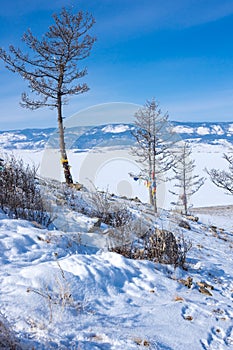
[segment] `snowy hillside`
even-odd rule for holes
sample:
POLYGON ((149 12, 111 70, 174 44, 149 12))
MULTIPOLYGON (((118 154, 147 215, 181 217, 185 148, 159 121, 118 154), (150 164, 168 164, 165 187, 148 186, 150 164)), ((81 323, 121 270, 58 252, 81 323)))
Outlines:
MULTIPOLYGON (((98 127, 66 130, 66 142, 74 180, 86 185, 92 181, 99 189, 109 189, 111 203, 130 212, 131 224, 116 229, 93 214, 88 204, 89 192, 84 190, 69 196, 67 201, 57 182, 52 180, 43 198, 52 200, 53 223, 50 229, 40 228, 36 223, 11 219, 0 211, 0 349, 38 350, 97 350, 126 350, 141 349, 166 350, 227 350, 233 348, 233 322, 232 299, 233 295, 232 256, 233 250, 232 198, 216 187, 207 179, 205 185, 191 198, 195 207, 216 206, 192 210, 193 214, 199 216, 199 221, 192 221, 175 212, 161 209, 156 217, 148 204, 148 191, 145 185, 129 176, 130 171, 138 171, 138 164, 133 161, 129 151, 132 140, 130 131, 133 126, 126 124, 111 124, 98 127), (171 231, 179 242, 191 243, 192 247, 187 253, 185 268, 162 264, 157 261, 131 259, 109 250, 116 233, 122 238, 139 231, 142 236, 137 236, 136 245, 141 242, 138 238, 144 237, 145 229, 147 233, 156 228, 171 231), (143 202, 135 201, 135 197, 141 198, 143 202), (185 219, 186 229, 181 224, 185 219), (226 206, 215 208, 221 204, 226 206)), ((12 153, 37 167, 40 174, 46 177, 63 181, 57 142, 58 134, 51 129, 39 130, 28 130, 0 132, 0 153, 12 153)), ((214 167, 224 168, 223 152, 228 152, 233 136, 233 123, 174 123, 173 127, 182 137, 192 141, 193 149, 192 156, 196 163, 196 173, 207 176, 203 169, 214 167)), ((171 201, 168 189, 173 185, 169 182, 158 189, 159 208, 169 208, 171 201)))
MULTIPOLYGON (((131 133, 132 125, 128 124, 112 124, 93 127, 75 128, 66 129, 66 137, 69 148, 89 149, 98 146, 102 147, 112 145, 131 145, 133 141, 131 133)), ((218 122, 214 123, 208 122, 203 123, 181 122, 171 122, 174 131, 183 139, 189 139, 196 143, 208 143, 210 144, 233 143, 233 122, 218 122)), ((22 130, 0 131, 0 149, 30 149, 34 150, 43 149, 48 141, 51 148, 57 141, 58 137, 57 133, 54 129, 51 128, 47 129, 28 129, 22 130)))
MULTIPOLYGON (((233 291, 232 266, 233 232, 198 222, 188 221, 190 229, 180 228, 179 223, 184 219, 177 214, 164 211, 156 218, 147 205, 126 201, 125 203, 135 217, 141 218, 146 225, 170 230, 177 236, 184 234, 185 240, 191 240, 193 246, 187 255, 186 270, 145 260, 131 260, 113 252, 107 250, 108 225, 95 226, 95 219, 72 210, 64 205, 56 210, 56 220, 57 230, 50 231, 37 228, 31 223, 21 220, 10 220, 4 214, 0 214, 0 278, 1 284, 0 349, 37 349, 44 350, 55 349, 66 350, 70 349, 89 350, 149 349, 158 350, 225 350, 233 348, 233 318, 232 299, 233 291), (1 347, 1 342, 9 345, 1 347), (65 225, 66 231, 60 231, 65 225), (7 324, 7 329, 2 327, 7 324)), ((79 192, 79 202, 88 194, 79 192)))

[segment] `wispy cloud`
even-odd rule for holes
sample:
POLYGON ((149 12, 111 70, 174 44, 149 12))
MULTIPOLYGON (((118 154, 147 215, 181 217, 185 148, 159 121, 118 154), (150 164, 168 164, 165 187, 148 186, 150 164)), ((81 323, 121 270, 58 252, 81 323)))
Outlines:
POLYGON ((212 22, 233 14, 233 0, 199 0, 198 2, 194 0, 189 0, 187 1, 181 1, 182 5, 180 7, 180 14, 178 17, 178 23, 187 27, 207 23, 212 22))
MULTIPOLYGON (((121 0, 111 8, 102 5, 101 10, 97 15, 99 18, 99 27, 108 29, 107 34, 115 32, 115 34, 127 31, 127 35, 142 31, 149 31, 159 29, 164 29, 185 28, 211 22, 233 14, 233 0, 197 0, 169 0, 165 1, 161 0, 144 0, 143 2, 138 0, 133 1, 129 0, 125 0, 123 5, 121 0)), ((96 0, 96 9, 98 9, 98 4, 100 1, 96 0)), ((105 1, 105 5, 109 3, 109 1, 105 1)))
POLYGON ((73 0, 57 0, 53 2, 46 0, 15 0, 11 1, 7 0, 1 0, 0 16, 15 16, 29 13, 33 11, 50 10, 56 10, 64 6, 70 6, 78 9, 82 8, 95 14, 99 19, 99 25, 107 27, 109 30, 114 29, 123 30, 131 28, 132 29, 165 28, 179 26, 191 26, 213 21, 217 20, 226 16, 233 14, 233 0, 175 0, 143 0, 119 0, 115 2, 111 0, 81 0, 77 3, 73 0))
POLYGON ((13 17, 21 15, 25 15, 35 11, 51 10, 55 10, 64 6, 71 6, 75 2, 72 0, 58 0, 54 1, 42 0, 33 0, 35 1, 27 0, 15 0, 11 1, 5 0, 1 0, 0 12, 0 16, 5 17, 13 17))
POLYGON ((171 111, 170 115, 171 119, 176 120, 189 120, 194 121, 203 120, 207 121, 209 120, 222 121, 220 120, 229 121, 233 121, 233 90, 217 90, 215 91, 191 95, 184 96, 180 96, 176 95, 176 99, 169 100, 165 101, 169 111, 171 111))

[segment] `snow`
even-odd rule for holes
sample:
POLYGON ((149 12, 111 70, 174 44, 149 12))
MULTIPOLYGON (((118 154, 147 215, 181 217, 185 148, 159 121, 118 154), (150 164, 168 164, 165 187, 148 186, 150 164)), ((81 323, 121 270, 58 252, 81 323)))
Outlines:
MULTIPOLYGON (((210 182, 204 169, 216 168, 227 169, 227 164, 222 157, 228 149, 228 141, 224 140, 216 145, 194 143, 192 156, 196 163, 196 173, 207 178, 204 186, 193 197, 193 205, 199 209, 193 209, 193 214, 199 217, 199 222, 188 221, 192 230, 186 230, 178 226, 183 217, 173 211, 161 210, 157 217, 153 215, 148 205, 117 197, 125 194, 130 197, 138 197, 147 202, 147 190, 143 182, 135 181, 129 176, 129 172, 138 172, 138 166, 127 149, 96 149, 79 153, 74 150, 69 150, 72 174, 88 187, 90 180, 99 188, 115 193, 114 197, 122 206, 127 205, 135 216, 148 224, 171 231, 178 237, 182 232, 186 240, 191 240, 192 247, 187 256, 187 270, 149 261, 131 260, 108 250, 109 242, 106 225, 102 224, 96 228, 97 219, 76 211, 72 211, 66 204, 62 206, 56 205, 54 213, 56 230, 39 229, 35 224, 20 220, 10 219, 0 211, 0 297, 1 303, 0 322, 6 322, 15 333, 22 349, 41 349, 117 350, 122 349, 126 350, 146 348, 156 350, 225 350, 233 348, 233 312, 232 305, 233 291, 232 258, 233 249, 232 198, 210 182), (212 286, 211 295, 200 294, 198 282, 206 282, 212 286), (178 281, 193 277, 193 285, 189 289, 178 281)), ((62 180, 58 151, 50 149, 45 151, 15 149, 10 152, 39 167, 43 174, 62 180)), ((160 206, 169 210, 172 198, 168 191, 172 183, 168 182, 159 186, 160 206)), ((221 135, 221 130, 217 127, 215 131, 221 135)), ((206 131, 200 128, 201 136, 206 131)), ((114 128, 106 132, 113 132, 114 128)))
POLYGON ((185 133, 189 134, 193 134, 194 133, 194 129, 193 128, 186 126, 178 125, 172 128, 173 133, 174 132, 180 134, 178 133, 182 134, 185 133))
POLYGON ((224 132, 221 126, 219 125, 213 125, 212 128, 211 133, 214 134, 220 135, 224 135, 224 132))
POLYGON ((231 135, 233 132, 233 124, 230 124, 228 128, 228 131, 231 135))
POLYGON ((21 142, 27 138, 23 135, 18 135, 12 132, 5 132, 7 133, 2 133, 1 136, 0 143, 0 147, 2 148, 6 147, 6 148, 11 146, 12 142, 16 142, 19 141, 21 142))
POLYGON ((107 133, 122 133, 128 130, 129 130, 129 126, 127 125, 120 124, 118 125, 109 125, 105 126, 102 130, 102 132, 107 133))
MULTIPOLYGON (((188 271, 179 268, 175 270, 171 267, 148 261, 130 260, 107 250, 105 245, 102 249, 91 247, 74 237, 74 232, 50 231, 34 227, 32 223, 21 220, 10 220, 1 213, 0 222, 1 262, 0 276, 1 284, 1 312, 7 319, 17 336, 23 349, 129 349, 147 348, 154 349, 192 350, 203 349, 229 349, 233 346, 232 275, 232 263, 233 233, 225 231, 215 233, 207 224, 190 222, 191 231, 183 229, 186 239, 191 239, 193 246, 188 255, 188 271), (200 293, 197 284, 202 280, 213 286, 212 296, 200 293), (185 279, 189 276, 193 278, 193 285, 189 289, 177 281, 181 278, 185 279)), ((153 223, 178 233, 179 215, 163 211, 153 223)), ((91 218, 86 217, 86 226, 83 215, 76 215, 77 232, 82 229, 83 238, 89 234, 91 218)), ((144 220, 152 220, 147 208, 143 215, 144 220)), ((138 208, 135 203, 134 211, 140 214, 144 207, 138 208)), ((98 230, 94 233, 101 238, 105 231, 98 230)), ((65 213, 60 215, 67 218, 68 208, 65 213)))
POLYGON ((233 206, 229 205, 230 206, 224 205, 226 206, 219 206, 211 207, 199 208, 193 209, 193 212, 199 217, 202 222, 210 226, 214 225, 221 228, 222 227, 230 231, 233 231, 233 224, 231 220, 228 219, 232 217, 233 211, 233 206))
POLYGON ((198 133, 196 134, 203 135, 208 135, 210 132, 209 128, 205 127, 198 127, 196 132, 198 133))

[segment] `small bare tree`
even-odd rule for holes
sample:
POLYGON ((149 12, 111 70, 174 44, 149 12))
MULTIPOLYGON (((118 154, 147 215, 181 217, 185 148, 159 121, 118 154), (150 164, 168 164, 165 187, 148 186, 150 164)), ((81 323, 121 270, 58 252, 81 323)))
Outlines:
POLYGON ((177 196, 179 195, 178 200, 175 204, 182 207, 184 214, 188 216, 188 211, 190 207, 189 201, 191 196, 198 191, 205 181, 204 177, 200 177, 199 175, 194 175, 193 172, 195 168, 195 161, 190 158, 192 151, 191 146, 186 142, 178 149, 176 162, 172 169, 174 173, 174 177, 170 178, 170 180, 174 180, 178 182, 173 185, 181 190, 179 192, 169 190, 169 192, 177 196))
POLYGON ((22 39, 27 48, 24 53, 20 48, 15 48, 12 44, 9 48, 9 53, 0 47, 0 57, 5 63, 7 69, 22 76, 28 82, 28 86, 32 93, 37 95, 36 99, 31 98, 25 93, 22 94, 22 99, 21 106, 34 110, 45 106, 57 109, 57 115, 59 134, 59 142, 61 158, 61 162, 63 166, 66 183, 70 184, 73 183, 65 145, 62 106, 67 103, 67 97, 87 92, 89 88, 86 83, 77 84, 75 82, 87 74, 86 68, 79 69, 78 63, 86 58, 90 53, 92 46, 96 39, 88 34, 94 23, 93 17, 87 13, 80 12, 74 14, 63 8, 60 15, 54 14, 53 18, 55 22, 40 40, 33 35, 29 28, 22 39))
POLYGON ((151 101, 147 101, 145 105, 135 113, 135 128, 132 133, 136 140, 136 146, 132 148, 132 153, 137 156, 137 160, 141 165, 141 173, 137 176, 147 181, 147 186, 148 186, 150 202, 154 208, 154 212, 157 213, 157 186, 161 176, 159 176, 171 168, 174 160, 171 149, 175 141, 174 135, 168 122, 168 114, 162 114, 158 104, 153 98, 151 101))
POLYGON ((205 169, 207 173, 210 177, 211 181, 218 187, 223 189, 227 191, 227 193, 233 194, 233 156, 231 156, 224 154, 223 158, 228 162, 229 167, 229 171, 214 169, 214 168, 210 170, 205 169))

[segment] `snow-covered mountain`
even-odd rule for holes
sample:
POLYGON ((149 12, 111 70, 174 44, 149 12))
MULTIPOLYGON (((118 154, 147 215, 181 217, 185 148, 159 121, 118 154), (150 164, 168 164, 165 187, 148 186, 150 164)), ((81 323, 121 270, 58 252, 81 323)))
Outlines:
POLYGON ((30 129, 16 130, 4 131, 0 131, 0 148, 5 149, 40 149, 44 148, 49 138, 55 130, 52 128, 46 128, 44 129, 30 129))
MULTIPOLYGON (((129 145, 133 143, 133 138, 131 131, 134 126, 129 124, 113 124, 109 125, 106 125, 86 127, 66 128, 66 141, 68 148, 75 149, 89 149, 96 146, 105 147, 103 146, 129 145)), ((173 121, 171 123, 175 132, 183 139, 188 139, 196 143, 221 144, 225 142, 233 143, 233 122, 202 122, 179 122, 173 121)), ((20 130, 0 131, 0 149, 29 149, 27 150, 43 149, 47 144, 52 147, 58 144, 58 134, 56 130, 52 128, 47 128, 43 129, 28 129, 20 130)))
POLYGON ((222 143, 223 140, 230 142, 233 142, 233 122, 202 122, 204 123, 196 122, 186 122, 188 123, 180 122, 172 122, 173 127, 173 131, 177 133, 184 139, 189 139, 194 141, 198 143, 202 142, 205 143, 215 144, 222 143))

